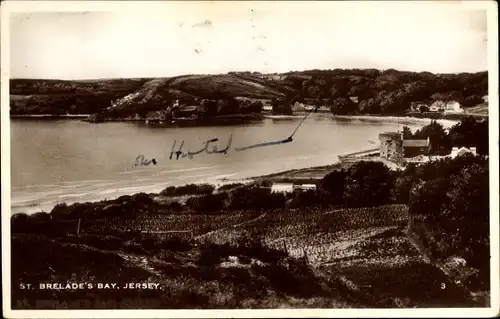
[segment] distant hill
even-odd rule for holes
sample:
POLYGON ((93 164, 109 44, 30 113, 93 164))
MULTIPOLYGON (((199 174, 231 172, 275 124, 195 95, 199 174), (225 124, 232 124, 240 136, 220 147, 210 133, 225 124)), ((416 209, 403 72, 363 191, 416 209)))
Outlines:
POLYGON ((147 79, 122 79, 100 80, 76 81, 50 80, 26 79, 10 79, 10 108, 11 114, 19 115, 26 114, 90 114, 95 113, 109 106, 112 101, 116 100, 141 88, 147 79))
POLYGON ((196 113, 208 116, 237 113, 261 112, 257 101, 269 101, 276 110, 290 111, 289 105, 296 102, 328 106, 336 114, 365 114, 398 115, 404 114, 409 109, 411 102, 431 102, 436 100, 457 101, 464 107, 473 107, 484 102, 482 97, 488 94, 488 72, 449 74, 434 74, 427 72, 409 72, 393 70, 360 69, 311 70, 291 72, 280 74, 262 74, 255 72, 231 72, 227 74, 209 75, 185 75, 167 78, 149 78, 69 81, 55 80, 11 79, 10 108, 12 115, 29 114, 96 114, 113 119, 137 116, 142 119, 150 111, 165 110, 177 100, 182 104, 197 105, 196 113))

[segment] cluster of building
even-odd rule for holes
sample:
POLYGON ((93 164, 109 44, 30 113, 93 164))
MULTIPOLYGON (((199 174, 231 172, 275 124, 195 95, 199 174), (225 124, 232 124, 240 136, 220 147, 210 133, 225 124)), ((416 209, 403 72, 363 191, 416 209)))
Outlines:
POLYGON ((281 81, 285 79, 286 77, 286 75, 276 74, 267 74, 265 75, 261 75, 260 78, 270 81, 281 81))
POLYGON ((305 184, 285 183, 273 183, 271 187, 271 192, 276 193, 276 192, 291 193, 306 191, 311 190, 316 190, 316 185, 314 184, 305 184))
POLYGON ((446 102, 441 100, 437 100, 430 104, 426 103, 419 102, 415 103, 411 103, 410 106, 409 112, 421 112, 448 113, 462 113, 465 111, 461 107, 459 102, 455 101, 448 101, 446 102))
POLYGON ((198 105, 190 104, 180 105, 179 100, 176 100, 172 105, 163 110, 151 111, 147 112, 146 117, 145 123, 148 124, 158 123, 162 124, 163 122, 167 122, 175 119, 184 118, 191 118, 195 117, 198 109, 198 105))
POLYGON ((453 147, 450 154, 442 156, 430 156, 429 153, 431 144, 429 138, 422 140, 416 140, 404 139, 402 132, 387 132, 379 134, 380 146, 379 153, 381 158, 388 160, 402 166, 406 163, 424 163, 433 160, 448 158, 455 158, 467 154, 472 154, 476 156, 477 152, 475 147, 465 148, 467 147, 453 147))

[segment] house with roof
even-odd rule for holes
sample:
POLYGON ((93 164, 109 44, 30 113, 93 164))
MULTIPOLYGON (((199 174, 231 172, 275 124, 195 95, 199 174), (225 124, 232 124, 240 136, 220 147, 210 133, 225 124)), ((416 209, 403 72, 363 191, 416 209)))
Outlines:
POLYGON ((272 111, 273 107, 271 101, 269 100, 264 100, 263 103, 262 110, 266 112, 272 111))
POLYGON ((446 113, 462 113, 465 111, 460 107, 460 103, 455 101, 451 101, 446 103, 444 111, 446 113))
POLYGON ((426 109, 429 109, 429 105, 425 103, 421 102, 411 102, 410 104, 409 111, 412 112, 421 112, 426 109))
POLYGON ((403 152, 403 157, 410 157, 428 153, 430 149, 430 140, 428 137, 427 139, 419 140, 415 140, 409 139, 403 140, 402 146, 403 152))
POLYGON ((445 110, 446 106, 447 103, 441 100, 435 100, 429 107, 429 111, 434 112, 442 112, 445 110))
POLYGON ((291 193, 294 191, 293 184, 294 183, 273 183, 271 187, 271 192, 274 193, 291 193))
POLYGON ((293 190, 296 191, 303 191, 316 190, 316 185, 314 184, 294 184, 293 186, 293 190))
POLYGON ((410 163, 419 164, 428 162, 430 159, 430 157, 422 154, 419 155, 414 157, 405 158, 405 163, 410 163))
POLYGON ((402 132, 387 132, 379 134, 380 146, 379 154, 381 158, 391 161, 400 165, 402 165, 408 157, 414 157, 420 155, 427 155, 430 148, 430 139, 428 138, 424 140, 404 140, 402 132))
POLYGON ((298 102, 295 102, 292 106, 292 110, 295 111, 302 111, 306 110, 306 105, 303 103, 296 101, 298 102))
POLYGON ((278 192, 287 193, 291 193, 302 192, 312 190, 316 190, 316 185, 314 184, 309 184, 287 183, 273 183, 271 187, 271 192, 277 193, 278 192))
POLYGON ((197 114, 197 110, 198 106, 196 105, 183 105, 176 108, 173 108, 172 110, 174 118, 187 118, 198 115, 197 114))
POLYGON ((350 96, 349 99, 354 103, 359 103, 359 99, 358 96, 350 96))
POLYGON ((159 111, 151 111, 147 112, 145 122, 146 124, 161 123, 164 121, 166 121, 168 118, 168 112, 165 110, 161 110, 159 111))

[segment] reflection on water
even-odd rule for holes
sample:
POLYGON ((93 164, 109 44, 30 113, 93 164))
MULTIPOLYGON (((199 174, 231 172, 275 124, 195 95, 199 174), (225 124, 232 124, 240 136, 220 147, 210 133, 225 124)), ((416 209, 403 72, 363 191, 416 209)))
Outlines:
MULTIPOLYGON (((275 141, 288 137, 301 120, 302 116, 284 119, 265 119, 259 122, 232 125, 185 127, 153 127, 138 123, 110 123, 94 124, 73 120, 56 121, 11 119, 11 154, 12 212, 49 210, 59 202, 93 201, 138 192, 156 192, 170 185, 180 185, 193 182, 219 182, 223 178, 239 179, 291 169, 332 164, 338 160, 337 155, 372 147, 378 140, 377 135, 382 132, 401 129, 401 124, 393 119, 388 121, 336 118, 329 114, 311 114, 294 136, 292 142, 234 152, 230 149, 226 154, 213 155, 202 152, 193 157, 176 161, 169 158, 174 141, 185 141, 185 150, 193 152, 203 147, 205 141, 217 138, 221 141, 221 149, 226 146, 227 137, 232 136, 232 146, 254 145, 266 141, 275 141), (134 166, 138 153, 149 160, 155 158, 156 165, 134 166)), ((426 120, 412 121, 405 122, 414 129, 426 124, 426 120)))

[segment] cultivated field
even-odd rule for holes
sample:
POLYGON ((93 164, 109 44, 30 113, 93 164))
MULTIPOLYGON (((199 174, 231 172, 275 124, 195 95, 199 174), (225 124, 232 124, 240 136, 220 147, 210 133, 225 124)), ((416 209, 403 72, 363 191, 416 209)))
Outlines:
MULTIPOLYGON (((141 214, 127 219, 111 218, 82 222, 80 235, 71 235, 42 241, 38 238, 15 236, 13 240, 13 263, 24 265, 13 274, 13 280, 55 281, 60 282, 104 280, 98 269, 106 269, 105 280, 121 283, 131 277, 161 284, 162 291, 133 294, 120 290, 120 297, 154 301, 156 308, 247 308, 312 307, 319 308, 380 307, 423 307, 476 306, 469 294, 449 279, 438 267, 419 252, 418 245, 407 237, 408 209, 403 205, 387 205, 377 207, 328 210, 316 208, 296 209, 225 211, 210 213, 179 212, 141 214), (22 264, 23 255, 38 245, 43 245, 35 250, 37 264, 27 265, 22 264), (152 234, 137 234, 144 231, 157 232, 152 234), (68 273, 64 272, 69 266, 73 269, 68 273), (111 262, 114 266, 104 266, 111 262)), ((91 298, 96 299, 116 298, 116 291, 62 291, 54 295, 59 299, 91 298)), ((51 298, 46 291, 32 291, 28 300, 51 298)), ((113 304, 102 308, 132 307, 113 304)), ((13 295, 27 294, 16 290, 13 295)), ((22 309, 30 306, 17 305, 22 309)))
MULTIPOLYGON (((233 245, 250 238, 262 242, 265 246, 282 251, 290 256, 307 262, 315 270, 315 274, 327 281, 333 280, 368 305, 384 307, 429 307, 448 306, 452 304, 473 305, 467 293, 450 281, 446 275, 423 256, 419 252, 407 236, 408 211, 405 205, 388 205, 379 207, 339 209, 328 211, 316 208, 260 211, 223 212, 208 214, 189 214, 183 213, 142 218, 129 222, 126 227, 136 230, 148 229, 153 231, 168 232, 168 236, 177 236, 193 239, 203 245, 214 243, 220 245, 228 244, 233 245), (423 289, 429 292, 423 294, 423 289)), ((220 267, 246 267, 237 260, 225 260, 220 267)))

